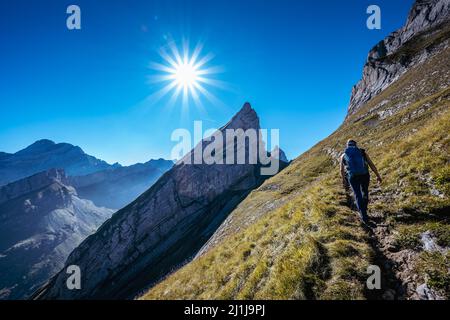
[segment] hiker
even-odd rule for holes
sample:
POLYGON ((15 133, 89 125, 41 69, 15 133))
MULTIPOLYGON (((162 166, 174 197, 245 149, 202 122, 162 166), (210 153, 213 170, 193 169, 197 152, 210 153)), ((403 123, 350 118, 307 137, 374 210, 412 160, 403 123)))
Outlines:
POLYGON ((350 186, 353 192, 355 203, 359 212, 362 222, 367 225, 369 221, 368 220, 367 209, 369 201, 369 194, 368 190, 370 181, 370 176, 368 167, 370 167, 377 177, 378 182, 381 183, 382 179, 377 169, 364 149, 357 148, 357 142, 353 140, 347 140, 347 146, 340 160, 340 172, 345 186, 351 185, 350 186))

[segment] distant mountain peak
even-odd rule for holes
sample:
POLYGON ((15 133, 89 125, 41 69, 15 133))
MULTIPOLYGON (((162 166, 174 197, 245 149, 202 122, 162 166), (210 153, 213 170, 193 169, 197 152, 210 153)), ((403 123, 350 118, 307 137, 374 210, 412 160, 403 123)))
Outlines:
POLYGON ((49 139, 42 139, 38 140, 34 143, 31 145, 53 145, 57 144, 53 141, 49 139))
POLYGON ((253 110, 250 103, 249 102, 245 102, 242 108, 241 107, 241 111, 248 112, 252 110, 253 110))
POLYGON ((260 125, 259 118, 255 110, 251 107, 250 103, 246 102, 243 106, 238 113, 236 113, 233 117, 221 130, 228 129, 241 129, 245 130, 250 129, 260 129, 260 125))
POLYGON ((17 154, 27 154, 31 153, 44 152, 54 147, 56 144, 54 141, 46 139, 40 139, 42 140, 38 140, 30 145, 24 149, 17 152, 17 154))

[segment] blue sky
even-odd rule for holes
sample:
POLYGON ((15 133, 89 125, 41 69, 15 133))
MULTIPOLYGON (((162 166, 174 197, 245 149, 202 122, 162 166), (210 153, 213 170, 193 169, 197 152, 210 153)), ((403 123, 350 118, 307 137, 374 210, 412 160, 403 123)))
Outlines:
POLYGON ((221 127, 239 110, 245 101, 249 101, 259 114, 263 128, 280 128, 280 144, 290 158, 294 158, 334 131, 344 119, 352 87, 360 78, 368 50, 384 37, 404 24, 413 0, 350 0, 344 1, 264 0, 190 0, 163 0, 159 1, 143 0, 44 0, 40 1, 9 0, 0 2, 0 151, 14 152, 42 138, 79 145, 88 153, 112 163, 132 164, 153 158, 168 157, 175 144, 169 138, 175 128, 193 129, 193 120, 203 120, 205 129, 221 127), (220 106, 202 98, 206 112, 200 112, 191 101, 188 112, 182 112, 180 98, 170 111, 166 108, 169 97, 150 103, 147 98, 160 89, 161 85, 148 82, 148 78, 158 72, 148 67, 150 62, 164 62, 157 51, 171 39, 180 47, 183 38, 188 39, 192 50, 197 42, 203 43, 203 54, 214 53, 214 58, 207 66, 222 66, 224 72, 211 76, 228 84, 226 90, 207 85, 207 89, 224 104, 220 106), (380 5, 382 12, 382 30, 366 29, 366 8, 372 4, 380 5), (82 30, 69 31, 66 27, 66 7, 71 4, 80 5, 82 30))

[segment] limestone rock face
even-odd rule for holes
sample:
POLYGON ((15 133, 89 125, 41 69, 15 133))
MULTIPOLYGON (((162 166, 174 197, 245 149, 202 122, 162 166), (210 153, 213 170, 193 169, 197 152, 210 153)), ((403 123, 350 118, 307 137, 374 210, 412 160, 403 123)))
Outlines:
MULTIPOLYGON (((74 250, 67 260, 66 265, 78 265, 82 273, 82 290, 67 290, 65 285, 67 274, 62 271, 36 294, 36 298, 47 299, 108 299, 131 298, 194 256, 236 205, 252 190, 260 185, 265 178, 260 175, 260 164, 190 164, 180 161, 146 192, 135 201, 117 213, 95 233, 74 250)), ((229 122, 215 134, 224 136, 227 129, 259 129, 259 118, 248 102, 229 122)), ((203 140, 189 153, 182 160, 194 160, 196 150, 204 150, 213 141, 203 140)), ((236 152, 236 145, 233 145, 223 152, 236 152)), ((246 150, 251 146, 245 145, 246 150)))
POLYGON ((422 48, 407 48, 408 42, 415 37, 420 36, 424 31, 428 31, 426 37, 431 38, 433 34, 430 30, 434 29, 438 30, 447 29, 450 21, 450 0, 416 0, 410 12, 405 26, 389 35, 388 37, 376 45, 369 53, 368 58, 363 71, 363 76, 359 83, 354 86, 352 90, 352 94, 348 111, 348 115, 351 115, 358 111, 365 103, 385 89, 394 82, 402 75, 415 66, 428 59, 430 56, 440 52, 448 46, 448 41, 445 43, 439 42, 439 45, 435 46, 431 44, 422 48))
POLYGON ((92 202, 78 198, 75 188, 68 184, 64 171, 52 169, 10 184, 0 188, 0 299, 23 299, 28 297, 47 280, 61 269, 70 252, 85 238, 96 230, 98 226, 111 216, 112 210, 96 207, 92 202))

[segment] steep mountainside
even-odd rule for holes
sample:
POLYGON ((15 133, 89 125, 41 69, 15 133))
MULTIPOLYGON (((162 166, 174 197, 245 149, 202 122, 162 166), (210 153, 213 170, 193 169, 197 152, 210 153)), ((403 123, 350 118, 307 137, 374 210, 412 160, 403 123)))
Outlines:
MULTIPOLYGON (((449 258, 450 236, 449 218, 450 206, 450 29, 448 10, 439 20, 445 22, 427 29, 436 12, 448 7, 448 1, 416 1, 406 27, 396 34, 403 39, 381 56, 372 58, 375 65, 383 64, 397 65, 403 61, 417 61, 394 75, 386 67, 387 82, 378 79, 365 67, 363 80, 354 91, 347 119, 336 132, 299 157, 286 169, 252 192, 228 217, 196 258, 148 291, 142 299, 430 299, 450 298, 449 258), (378 226, 371 231, 362 227, 341 182, 338 165, 339 156, 348 138, 353 138, 368 151, 384 178, 383 186, 372 184, 369 214, 378 226), (373 264, 380 266, 382 273, 382 290, 368 290, 366 286, 367 267, 373 264), (361 99, 356 98, 355 91, 362 92, 361 99)), ((391 36, 385 43, 393 41, 391 36)))
MULTIPOLYGON (((246 164, 225 165, 219 164, 188 164, 179 162, 134 202, 118 212, 93 235, 72 252, 67 261, 67 265, 78 264, 83 274, 83 290, 68 291, 65 285, 66 275, 63 270, 49 282, 35 297, 42 299, 130 298, 196 254, 201 247, 237 204, 252 190, 260 185, 266 177, 260 175, 260 165, 246 164)), ((217 132, 224 137, 227 129, 260 129, 257 113, 246 103, 239 113, 225 126, 217 132)), ((211 142, 204 139, 189 153, 183 159, 194 159, 197 151, 204 151, 211 142)), ((231 152, 236 153, 238 145, 234 142, 224 153, 231 152)), ((248 153, 250 147, 248 143, 244 146, 248 153)))
POLYGON ((94 206, 92 202, 78 198, 74 188, 68 185, 68 180, 63 171, 53 169, 10 184, 0 188, 0 299, 25 299, 54 274, 61 269, 69 253, 86 237, 95 231, 112 214, 111 210, 94 206))
POLYGON ((26 148, 13 154, 3 154, 7 156, 0 156, 0 186, 32 175, 44 171, 54 168, 63 169, 69 175, 84 175, 117 166, 116 164, 112 166, 101 160, 86 154, 81 148, 65 143, 55 143, 49 140, 39 140, 26 148))
POLYGON ((151 160, 142 164, 137 164, 126 167, 115 167, 83 176, 70 177, 71 184, 77 189, 78 193, 81 197, 93 201, 96 205, 116 209, 120 209, 134 200, 154 183, 168 170, 175 164, 169 160, 159 159, 157 160, 151 160))

